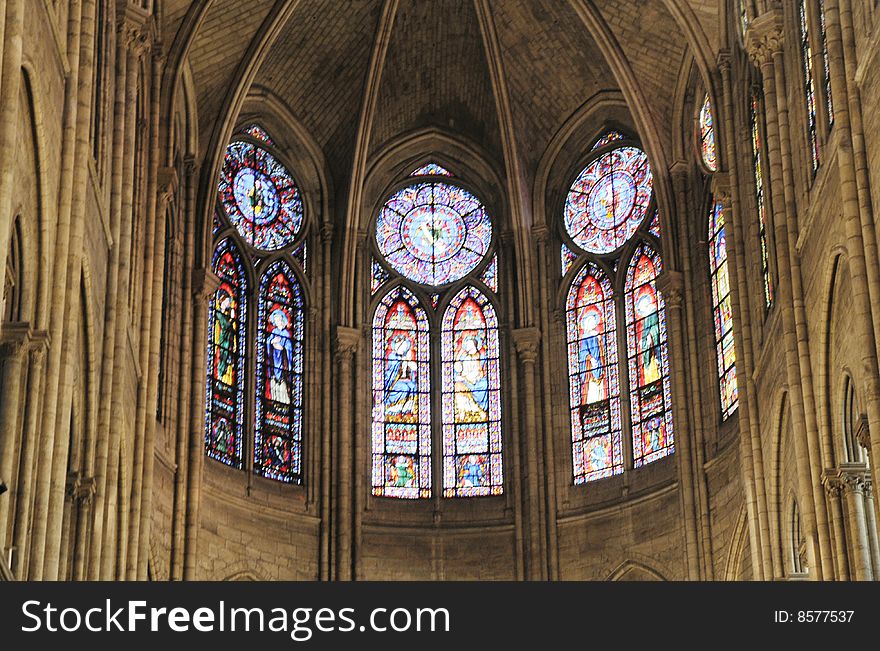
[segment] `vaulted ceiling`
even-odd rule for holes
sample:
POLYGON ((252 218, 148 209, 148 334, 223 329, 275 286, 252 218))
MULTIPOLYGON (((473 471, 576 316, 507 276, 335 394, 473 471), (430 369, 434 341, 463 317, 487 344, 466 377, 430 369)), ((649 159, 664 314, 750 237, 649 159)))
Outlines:
POLYGON ((351 177, 358 146, 366 157, 403 134, 425 126, 441 127, 474 142, 500 164, 513 153, 526 171, 535 168, 550 140, 573 113, 600 90, 619 90, 628 101, 635 125, 655 155, 669 156, 676 87, 685 65, 710 66, 721 40, 721 0, 248 0, 164 0, 160 5, 163 38, 171 60, 189 67, 197 101, 201 155, 207 159, 216 154, 206 150, 226 137, 249 86, 256 85, 279 97, 322 150, 338 187, 351 177))

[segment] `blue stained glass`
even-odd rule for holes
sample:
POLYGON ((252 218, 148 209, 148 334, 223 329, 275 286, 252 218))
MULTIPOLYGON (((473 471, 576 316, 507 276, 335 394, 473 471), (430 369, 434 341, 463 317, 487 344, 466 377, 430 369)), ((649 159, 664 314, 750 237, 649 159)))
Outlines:
POLYGON ((243 130, 244 133, 262 142, 271 146, 274 146, 274 142, 265 130, 257 124, 251 124, 243 130))
POLYGON ((267 250, 277 250, 292 243, 300 229, 303 219, 303 202, 297 186, 285 168, 267 150, 246 142, 233 142, 228 146, 218 186, 220 198, 230 221, 249 244, 258 249, 267 250))
POLYGON ((577 255, 569 249, 567 245, 562 244, 560 253, 561 263, 561 270, 563 278, 567 273, 577 258, 577 255))
POLYGON ((372 494, 378 496, 411 499, 431 497, 431 457, 430 335, 427 315, 416 297, 404 287, 398 285, 383 297, 374 314, 372 332, 372 494))
POLYGON ((419 283, 435 286, 443 285, 462 278, 473 270, 485 256, 488 251, 492 235, 491 223, 482 205, 471 193, 461 187, 441 182, 423 182, 403 188, 390 197, 378 217, 376 227, 377 246, 392 268, 406 277, 419 283))
POLYGON ((637 247, 628 266, 625 285, 625 304, 627 328, 627 340, 634 466, 639 467, 669 455, 674 451, 674 436, 671 403, 671 390, 664 297, 656 290, 656 279, 662 269, 661 257, 645 242, 637 247))
POLYGON ((379 262, 372 258, 371 263, 371 294, 375 294, 380 287, 389 279, 389 274, 379 262))
POLYGON ((218 244, 213 257, 212 269, 220 280, 220 285, 211 298, 208 316, 208 329, 209 337, 207 361, 205 445, 207 455, 228 465, 239 468, 242 464, 242 441, 244 421, 244 398, 243 394, 245 357, 242 342, 247 323, 246 304, 247 287, 245 272, 240 255, 231 239, 225 239, 218 244))
POLYGON ((411 173, 410 176, 444 176, 450 177, 455 176, 445 168, 435 163, 429 163, 418 168, 411 173))
POLYGON ((768 209, 765 197, 763 146, 759 122, 760 108, 758 94, 753 92, 750 104, 750 124, 752 140, 753 162, 753 170, 759 221, 759 236, 761 251, 761 258, 765 307, 769 308, 772 303, 774 291, 769 263, 769 249, 767 227, 768 209))
POLYGON ((661 229, 659 215, 659 211, 655 209, 654 213, 649 226, 648 231, 657 238, 661 238, 661 229))
POLYGON ((498 292, 497 273, 497 254, 495 254, 481 276, 481 280, 492 292, 496 293, 498 292))
POLYGON ((738 394, 736 374, 736 358, 734 338, 731 295, 723 209, 722 204, 716 202, 710 211, 709 218, 709 255, 717 363, 722 413, 723 418, 729 418, 738 408, 738 394))
POLYGON ((303 243, 293 252, 292 256, 299 262, 303 272, 308 274, 308 245, 307 241, 303 241, 303 243))
POLYGON ((596 150, 610 144, 615 141, 620 140, 624 140, 626 137, 621 132, 614 130, 610 130, 598 139, 591 149, 592 150, 596 150))
POLYGON ((699 116, 701 148, 702 159, 708 170, 713 172, 717 171, 717 156, 715 138, 715 132, 713 115, 709 95, 706 94, 699 116))
POLYGON ((805 0, 800 0, 798 9, 799 15, 800 40, 803 83, 806 101, 807 134, 808 138, 812 168, 814 174, 819 164, 819 148, 816 119, 816 85, 814 76, 812 56, 812 47, 810 41, 809 27, 806 9, 805 0))
POLYGON ((621 473, 623 469, 623 461, 615 309, 612 285, 607 275, 594 263, 590 262, 582 268, 571 284, 566 304, 566 313, 574 484, 579 484, 621 473))
POLYGON ((268 478, 285 482, 302 483, 303 348, 304 334, 304 304, 302 290, 293 272, 284 261, 276 261, 263 274, 260 285, 257 345, 256 416, 255 420, 254 471, 268 478))
POLYGON ((473 286, 467 286, 453 298, 443 317, 441 340, 442 374, 443 481, 443 496, 448 497, 469 497, 501 494, 503 490, 498 322, 494 308, 488 298, 473 286))
POLYGON ((645 217, 652 193, 652 176, 647 157, 641 150, 633 147, 621 147, 600 155, 583 170, 572 185, 567 197, 564 212, 564 222, 568 234, 577 245, 588 252, 602 254, 611 252, 619 248, 629 240, 645 217))

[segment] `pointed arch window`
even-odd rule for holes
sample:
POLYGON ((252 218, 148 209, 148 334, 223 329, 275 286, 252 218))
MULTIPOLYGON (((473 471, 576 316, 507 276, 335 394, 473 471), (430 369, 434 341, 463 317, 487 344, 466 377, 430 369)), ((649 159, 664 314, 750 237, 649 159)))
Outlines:
POLYGON ((246 356, 243 349, 243 339, 246 331, 247 317, 247 281, 240 253, 231 239, 224 239, 217 246, 214 254, 212 268, 221 283, 211 298, 208 316, 208 376, 206 396, 206 453, 211 457, 228 465, 238 468, 242 467, 242 442, 245 423, 244 412, 244 381, 246 356))
POLYGON ((621 437, 621 422, 616 320, 613 289, 607 274, 593 261, 583 267, 571 284, 566 303, 566 319, 568 342, 568 359, 574 475, 574 483, 578 484, 623 472, 623 451, 621 437))
POLYGON ((768 210, 764 173, 765 167, 764 150, 761 120, 760 101, 757 91, 753 91, 750 99, 749 112, 753 159, 753 172, 755 184, 755 194, 758 212, 759 224, 759 238, 765 309, 769 309, 773 302, 774 290, 769 261, 769 248, 767 227, 768 219, 768 210))
POLYGON ((702 104, 699 115, 700 147, 701 158, 707 169, 711 172, 717 172, 717 157, 714 120, 712 108, 708 93, 707 93, 702 104))
POLYGON ((473 286, 467 286, 454 297, 445 311, 442 324, 442 418, 443 440, 443 494, 447 497, 460 497, 501 494, 503 483, 501 448, 501 412, 499 362, 498 323, 494 308, 488 298, 473 286))
POLYGON ((373 320, 373 340, 372 483, 374 495, 404 498, 431 497, 431 403, 430 380, 430 334, 427 314, 417 298, 406 288, 398 286, 383 297, 375 312, 373 320))
POLYGON ((798 9, 798 20, 800 43, 800 51, 802 71, 802 82, 804 90, 807 127, 807 136, 813 174, 817 170, 819 163, 819 148, 817 126, 816 84, 813 70, 812 49, 807 9, 805 0, 799 0, 798 9))
POLYGON ((663 300, 656 288, 656 278, 663 267, 658 253, 660 224, 653 193, 653 181, 646 154, 627 136, 621 136, 620 142, 612 141, 614 148, 594 151, 570 187, 562 217, 563 234, 562 263, 568 279, 565 309, 573 479, 576 485, 623 473, 627 467, 638 467, 670 454, 674 450, 669 368, 663 300), (623 436, 628 425, 633 435, 623 436), (629 382, 629 392, 620 390, 629 382))
POLYGON ((625 288, 625 297, 627 328, 627 350, 629 358, 630 402, 633 431, 633 456, 635 468, 670 454, 674 448, 671 403, 671 392, 664 299, 656 287, 656 280, 662 270, 660 256, 646 242, 637 248, 627 269, 625 288))
POLYGON ((825 0, 819 0, 819 12, 820 34, 822 43, 823 65, 823 90, 824 88, 828 128, 830 130, 834 122, 834 105, 831 86, 829 54, 827 34, 826 15, 825 0))
POLYGON ((254 455, 256 472, 268 478, 288 482, 300 480, 302 467, 303 361, 304 305, 301 287, 289 265, 282 260, 271 264, 262 276, 260 284, 257 342, 257 384, 254 455))
POLYGON ((499 287, 500 263, 493 239, 493 225, 482 202, 443 168, 432 164, 417 169, 399 189, 392 192, 378 213, 374 230, 375 251, 369 269, 371 293, 380 296, 373 311, 372 346, 372 494, 380 497, 427 498, 437 491, 446 498, 498 495, 503 492, 501 393, 498 317, 494 301, 499 287), (439 476, 432 476, 434 462, 439 476))
POLYGON ((221 282, 209 305, 205 443, 207 455, 233 467, 253 469, 256 474, 279 482, 301 484, 303 479, 305 297, 304 282, 305 251, 304 204, 298 187, 274 148, 274 141, 260 125, 250 124, 228 145, 218 184, 218 204, 211 226, 216 243, 212 269, 221 282))
POLYGON ((723 207, 720 202, 714 202, 709 213, 708 239, 709 247, 709 260, 716 354, 722 416, 725 420, 734 413, 738 406, 738 394, 731 294, 723 207))

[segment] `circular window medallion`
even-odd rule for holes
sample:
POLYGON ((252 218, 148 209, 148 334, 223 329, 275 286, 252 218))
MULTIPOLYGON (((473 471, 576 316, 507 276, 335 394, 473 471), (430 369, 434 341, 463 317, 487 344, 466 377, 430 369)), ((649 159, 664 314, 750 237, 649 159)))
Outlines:
POLYGON ((567 197, 565 207, 565 226, 572 240, 585 251, 600 254, 612 252, 627 242, 644 219, 650 200, 652 188, 652 178, 646 155, 641 150, 631 147, 623 147, 602 155, 588 165, 580 174, 572 185, 567 197))
POLYGON ((458 280, 474 269, 488 252, 492 234, 491 224, 483 206, 470 192, 449 183, 430 182, 411 185, 397 192, 388 199, 378 216, 376 234, 378 248, 390 266, 407 278, 426 285, 437 286, 458 280))
POLYGON ((277 250, 292 243, 299 231, 303 220, 303 204, 298 188, 285 168, 267 151, 250 143, 236 142, 228 146, 218 188, 222 202, 230 220, 244 239, 255 248, 265 250, 277 250))

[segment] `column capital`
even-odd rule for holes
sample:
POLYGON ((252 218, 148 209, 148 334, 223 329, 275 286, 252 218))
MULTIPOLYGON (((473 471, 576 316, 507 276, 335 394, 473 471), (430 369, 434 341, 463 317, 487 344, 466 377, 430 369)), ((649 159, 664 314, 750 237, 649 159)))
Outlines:
POLYGON ((43 356, 45 352, 49 347, 50 339, 48 332, 44 330, 31 331, 30 340, 29 351, 30 360, 33 365, 39 365, 42 361, 43 356))
POLYGON ((674 309, 680 309, 682 302, 684 289, 683 276, 681 272, 666 269, 661 273, 656 282, 656 286, 662 295, 667 306, 674 309))
POLYGON ((332 241, 334 232, 334 225, 329 222, 324 222, 320 225, 319 234, 322 242, 327 243, 332 241))
POLYGON ((523 362, 533 364, 536 362, 541 338, 540 331, 534 327, 527 327, 513 330, 511 334, 515 348, 523 362))
POLYGON ((842 494, 844 487, 843 483, 836 469, 826 469, 823 473, 821 480, 823 488, 828 496, 832 498, 838 498, 842 494))
POLYGON ((672 162, 669 167, 670 177, 675 181, 685 181, 690 173, 691 166, 685 159, 679 159, 672 162))
POLYGON ((719 171, 713 174, 712 181, 712 191, 714 200, 721 203, 726 211, 731 208, 732 195, 730 181, 727 173, 719 171))
POLYGON ((549 239, 550 234, 550 230, 548 225, 544 223, 534 225, 531 230, 533 236, 535 240, 538 244, 545 244, 549 239))
POLYGON ((716 65, 721 73, 726 74, 730 72, 732 68, 733 55, 729 49, 721 49, 716 56, 716 65))
POLYGON ((183 167, 186 177, 191 179, 193 177, 197 174, 198 168, 199 166, 194 155, 188 153, 183 159, 183 167))
POLYGON ((871 443, 868 419, 866 415, 862 414, 859 417, 855 426, 856 430, 856 438, 860 446, 868 450, 870 450, 871 443))
POLYGON ((841 463, 838 469, 838 473, 845 491, 854 494, 863 494, 865 489, 865 482, 867 471, 865 464, 859 463, 841 463))
POLYGON ((193 270, 192 277, 192 292, 194 297, 200 299, 206 299, 217 291, 221 282, 211 269, 205 268, 202 268, 193 270))
POLYGON ((149 13, 135 5, 128 3, 125 8, 117 26, 118 37, 122 40, 127 50, 139 58, 145 55, 150 49, 152 42, 152 24, 149 13))
POLYGON ((334 347, 337 358, 341 361, 349 361, 357 350, 361 339, 361 332, 356 328, 341 326, 337 326, 334 339, 334 347))
POLYGON ((0 359, 4 359, 21 358, 29 346, 31 339, 31 329, 29 323, 25 322, 16 322, 14 323, 4 323, 0 329, 0 359))
POLYGON ((165 206, 172 201, 178 190, 179 180, 176 168, 171 166, 159 168, 157 176, 157 186, 160 203, 165 206))
POLYGON ((749 57, 759 66, 772 62, 772 58, 777 52, 781 52, 784 44, 783 16, 781 8, 777 7, 767 11, 760 16, 751 21, 745 36, 745 44, 749 57))

